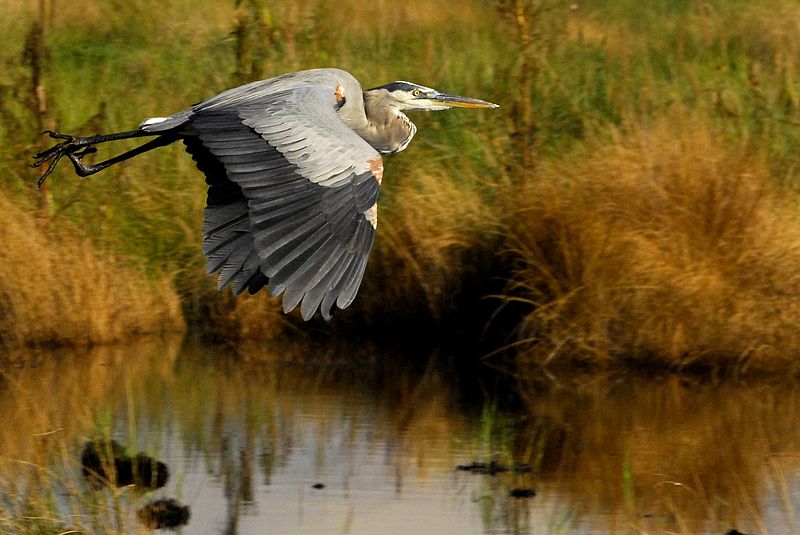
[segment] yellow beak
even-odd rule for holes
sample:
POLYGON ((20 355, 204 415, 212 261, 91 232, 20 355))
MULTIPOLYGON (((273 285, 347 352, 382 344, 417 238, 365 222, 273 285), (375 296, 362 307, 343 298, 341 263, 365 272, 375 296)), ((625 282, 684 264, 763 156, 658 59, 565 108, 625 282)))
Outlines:
POLYGON ((439 102, 443 105, 451 107, 471 108, 475 109, 486 108, 498 108, 499 105, 482 100, 445 93, 437 93, 431 100, 439 102))

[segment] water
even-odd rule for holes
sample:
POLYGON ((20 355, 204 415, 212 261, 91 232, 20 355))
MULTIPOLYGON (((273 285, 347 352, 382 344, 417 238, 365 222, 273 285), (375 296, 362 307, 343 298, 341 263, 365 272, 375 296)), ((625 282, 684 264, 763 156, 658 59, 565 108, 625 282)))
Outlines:
POLYGON ((158 496, 176 498, 191 508, 191 518, 183 533, 369 534, 600 533, 723 533, 733 527, 744 533, 793 533, 799 530, 795 513, 800 502, 800 390, 792 385, 727 383, 711 385, 678 378, 562 377, 517 389, 511 385, 460 379, 447 364, 408 363, 399 356, 341 347, 249 348, 234 356, 231 349, 198 346, 171 340, 78 352, 12 355, 3 361, 0 383, 0 476, 7 498, 0 502, 0 530, 20 514, 19 498, 28 488, 43 496, 52 493, 64 528, 147 533, 134 511, 158 496), (129 449, 154 455, 170 468, 168 485, 151 492, 119 491, 116 502, 108 488, 94 493, 80 475, 79 456, 85 441, 92 437, 112 438, 129 449), (510 469, 496 474, 457 470, 457 466, 479 461, 510 469), (515 498, 510 492, 535 490, 535 497, 515 498))

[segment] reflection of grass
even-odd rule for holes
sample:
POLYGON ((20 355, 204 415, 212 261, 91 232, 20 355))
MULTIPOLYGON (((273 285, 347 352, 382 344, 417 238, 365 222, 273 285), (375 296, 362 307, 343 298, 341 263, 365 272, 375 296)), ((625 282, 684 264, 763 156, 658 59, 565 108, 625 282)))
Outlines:
POLYGON ((519 444, 525 444, 527 436, 535 437, 537 432, 519 434, 520 428, 516 421, 518 416, 503 412, 498 407, 496 401, 489 401, 483 407, 475 435, 468 445, 472 449, 474 458, 489 467, 487 471, 478 471, 465 476, 475 480, 472 500, 479 504, 484 529, 490 533, 500 528, 510 529, 516 532, 528 532, 531 524, 527 502, 510 496, 510 490, 517 488, 534 490, 538 466, 527 464, 536 457, 531 448, 532 440, 528 440, 527 447, 520 448, 519 444))
MULTIPOLYGON (((420 376, 398 362, 395 370, 375 370, 359 389, 352 386, 371 368, 352 368, 353 359, 366 358, 351 348, 321 349, 318 363, 309 368, 309 348, 285 346, 267 353, 261 348, 251 348, 252 354, 241 357, 252 365, 231 360, 218 348, 193 348, 199 354, 176 360, 177 345, 150 341, 126 347, 98 348, 77 355, 49 358, 28 369, 27 353, 19 353, 16 361, 27 365, 4 376, 9 387, 0 391, 0 403, 5 424, 0 431, 0 533, 39 533, 39 524, 30 523, 31 516, 43 517, 41 523, 64 531, 69 528, 88 533, 145 532, 135 525, 135 511, 144 499, 131 488, 116 489, 112 477, 104 489, 93 493, 80 479, 79 455, 86 439, 97 435, 110 448, 112 438, 128 445, 127 454, 134 455, 144 440, 148 452, 159 453, 158 441, 164 437, 164 429, 175 429, 176 440, 207 465, 208 477, 219 481, 229 506, 227 522, 233 527, 245 508, 255 503, 257 484, 269 484, 272 472, 280 472, 295 453, 317 444, 316 471, 325 471, 330 463, 350 462, 351 451, 378 443, 400 445, 389 461, 397 464, 398 477, 426 479, 430 474, 450 471, 455 463, 450 438, 454 433, 452 392, 435 370, 420 376), (324 455, 326 443, 337 442, 345 438, 332 459, 324 455), (376 413, 379 422, 366 445, 361 432, 375 423, 376 413), (262 360, 277 360, 273 366, 262 360)), ((172 481, 191 498, 192 489, 182 489, 180 466, 170 466, 172 481)))
POLYGON ((744 532, 782 532, 791 522, 794 505, 780 502, 781 488, 794 485, 784 471, 798 462, 789 436, 785 447, 774 444, 797 415, 797 393, 794 387, 775 388, 765 385, 733 385, 705 386, 683 383, 679 378, 648 378, 607 382, 596 380, 570 383, 567 388, 529 398, 529 411, 567 428, 565 439, 552 462, 541 467, 540 481, 557 483, 562 499, 571 505, 575 515, 573 521, 580 522, 586 513, 613 510, 620 516, 610 520, 609 532, 618 532, 632 526, 645 532, 716 533, 735 527, 744 532), (771 469, 769 458, 781 466, 778 470, 771 469))
MULTIPOLYGON (((222 487, 231 524, 245 508, 280 492, 258 492, 279 480, 314 481, 323 476, 330 489, 340 483, 333 474, 356 474, 368 468, 346 464, 378 455, 390 481, 379 482, 406 498, 419 488, 464 498, 465 512, 483 515, 488 532, 577 533, 588 523, 598 532, 619 533, 633 527, 644 533, 722 533, 734 526, 744 532, 791 531, 794 481, 798 392, 790 386, 748 385, 697 386, 673 379, 575 381, 558 388, 540 388, 524 402, 522 414, 502 411, 491 399, 479 410, 463 413, 448 370, 434 367, 414 372, 390 354, 370 367, 348 365, 353 358, 375 358, 345 347, 325 348, 310 356, 308 347, 283 346, 275 352, 253 347, 243 360, 229 358, 218 348, 184 348, 195 353, 178 355, 177 346, 152 342, 123 349, 98 348, 73 358, 63 353, 31 367, 14 368, 4 374, 0 400, 5 425, 0 430, 0 487, 12 491, 0 493, 0 533, 35 533, 45 525, 103 534, 137 530, 134 510, 145 500, 129 488, 90 494, 80 479, 79 453, 86 438, 97 435, 162 456, 169 446, 176 457, 189 457, 222 487), (534 472, 522 474, 475 475, 454 471, 456 464, 493 457, 506 464, 531 463, 534 472), (538 495, 528 500, 511 499, 507 493, 514 487, 534 488, 538 495), (287 467, 297 467, 297 456, 309 456, 308 472, 287 474, 287 467)), ((179 486, 181 496, 191 507, 196 489, 179 486)), ((169 466, 174 481, 181 482, 181 463, 169 466)))
POLYGON ((178 344, 173 342, 153 341, 124 346, 100 347, 74 352, 59 351, 42 360, 42 353, 17 352, 12 356, 18 365, 0 374, 4 387, 0 393, 4 425, 0 432, 0 532, 25 534, 78 532, 102 534, 143 533, 143 529, 136 528, 134 515, 138 497, 131 486, 116 489, 112 470, 108 484, 97 492, 81 478, 80 452, 88 435, 108 436, 113 419, 109 407, 115 398, 124 404, 124 385, 129 373, 135 377, 146 369, 154 380, 162 368, 170 369, 178 344))

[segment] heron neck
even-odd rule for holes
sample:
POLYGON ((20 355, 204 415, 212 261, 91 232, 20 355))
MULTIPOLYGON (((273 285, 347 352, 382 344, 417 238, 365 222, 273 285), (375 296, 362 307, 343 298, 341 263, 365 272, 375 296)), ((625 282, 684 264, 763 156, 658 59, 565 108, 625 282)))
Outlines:
POLYGON ((353 128, 357 133, 374 148, 384 154, 388 154, 403 151, 416 133, 416 127, 400 109, 366 90, 364 96, 364 107, 366 122, 361 128, 353 128))

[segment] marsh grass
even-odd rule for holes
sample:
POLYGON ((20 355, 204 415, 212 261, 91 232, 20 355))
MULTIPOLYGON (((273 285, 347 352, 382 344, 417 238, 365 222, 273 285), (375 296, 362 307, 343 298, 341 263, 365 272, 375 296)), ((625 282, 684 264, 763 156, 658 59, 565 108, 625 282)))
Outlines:
POLYGON ((410 150, 387 159, 378 237, 358 300, 326 330, 353 327, 428 325, 433 333, 481 332, 493 311, 483 296, 501 293, 513 267, 519 289, 505 292, 526 301, 527 310, 503 315, 501 331, 519 324, 518 334, 535 342, 539 360, 572 354, 601 363, 617 357, 670 366, 735 364, 742 368, 775 358, 773 369, 784 365, 798 342, 789 327, 795 319, 793 259, 796 224, 791 200, 798 185, 799 63, 794 33, 799 7, 792 1, 675 3, 594 2, 590 5, 524 0, 517 3, 531 16, 519 27, 508 3, 411 2, 388 9, 382 4, 268 1, 139 3, 47 2, 42 15, 34 3, 6 0, 10 15, 0 26, 11 44, 0 53, 0 117, 0 183, 15 204, 37 207, 50 228, 81 228, 81 242, 123 262, 131 278, 171 279, 188 322, 215 337, 274 336, 297 322, 278 319, 278 301, 265 296, 234 300, 206 280, 199 246, 205 183, 180 146, 166 148, 85 180, 75 179, 66 165, 54 175, 45 195, 29 201, 28 185, 37 177, 26 167, 27 155, 44 146, 33 125, 41 123, 69 132, 130 130, 144 118, 172 113, 247 78, 266 77, 301 68, 335 66, 350 70, 367 88, 394 79, 406 79, 502 103, 498 111, 415 114, 419 132, 410 150), (39 115, 29 89, 35 78, 25 52, 26 34, 37 20, 42 28, 46 113, 39 115))
POLYGON ((51 229, 46 221, 38 220, 32 210, 14 204, 3 195, 0 199, 0 240, 4 245, 4 253, 0 259, 0 308, 4 317, 0 333, 0 347, 6 348, 24 345, 85 345, 116 342, 135 334, 158 333, 183 330, 183 323, 179 302, 169 280, 162 276, 149 279, 123 259, 110 255, 102 255, 72 229, 51 229))
MULTIPOLYGON (((49 71, 46 79, 53 127, 68 131, 112 131, 129 129, 144 117, 171 113, 235 83, 242 76, 270 76, 295 68, 334 65, 349 69, 362 79, 366 87, 383 83, 390 77, 420 78, 424 72, 432 84, 444 79, 462 85, 466 94, 486 94, 483 80, 491 79, 492 52, 478 46, 492 31, 491 22, 482 20, 477 6, 453 10, 461 26, 446 37, 439 32, 443 12, 418 6, 386 15, 378 35, 367 35, 374 24, 344 24, 342 10, 328 10, 314 3, 302 3, 286 8, 270 2, 232 2, 206 4, 190 8, 185 4, 170 6, 176 16, 152 17, 163 8, 121 10, 106 4, 88 6, 84 14, 77 4, 50 10, 46 18, 49 71), (466 72, 446 58, 459 47, 480 50, 475 56, 478 72, 466 72), (370 55, 381 54, 413 66, 398 73, 370 55), (405 24, 417 25, 420 34, 409 40, 400 37, 405 24), (168 36, 169 44, 153 48, 153 35, 168 36), (237 36, 237 29, 248 33, 246 40, 237 36)), ((143 259, 142 267, 149 273, 166 273, 172 277, 188 319, 214 335, 227 332, 229 337, 267 333, 278 303, 265 297, 233 301, 228 294, 218 296, 212 284, 203 283, 204 262, 198 250, 205 184, 180 146, 143 157, 136 168, 112 169, 97 180, 62 180, 69 173, 56 174, 46 195, 46 217, 79 222, 94 243, 129 258, 143 259)), ((446 274, 428 277, 413 266, 398 273, 423 290, 421 317, 446 307, 430 300, 436 283, 444 278, 455 281, 458 256, 442 254, 446 244, 423 250, 420 262, 446 274)), ((18 127, 3 133, 14 138, 19 154, 33 151, 29 104, 22 94, 0 106, 17 119, 18 127)), ((8 88, 26 84, 28 75, 18 49, 6 51, 8 64, 16 68, 7 75, 8 88)), ((1 161, 15 179, 6 186, 16 192, 29 173, 11 150, 1 161)), ((441 164, 428 167, 437 176, 424 187, 444 202, 446 192, 435 189, 436 182, 448 180, 441 164)), ((366 21, 377 15, 377 7, 352 5, 356 19, 366 21)), ((23 22, 37 20, 37 12, 25 3, 13 4, 23 22)), ((466 245, 476 240, 461 222, 458 235, 443 238, 466 245)), ((426 248, 437 239, 418 225, 413 240, 426 248)), ((416 243, 397 242, 409 238, 406 231, 392 245, 418 255, 416 243)), ((406 182, 420 184, 421 172, 406 182)), ((427 142, 439 143, 442 131, 427 142)), ((402 303, 414 302, 411 290, 402 303)), ((429 228, 436 227, 436 221, 427 216, 429 228)), ((470 163, 451 159, 460 168, 470 163)), ((475 192, 465 192, 474 205, 475 192)), ((399 260, 404 263, 411 257, 407 252, 399 260)), ((387 229, 392 221, 384 218, 387 229)))
POLYGON ((630 125, 576 149, 570 162, 541 167, 516 215, 511 237, 520 263, 516 277, 518 297, 530 306, 521 328, 535 348, 536 361, 549 363, 570 355, 593 361, 623 360, 682 368, 695 366, 746 370, 749 366, 797 371, 795 356, 800 350, 800 340, 794 327, 800 319, 800 225, 794 192, 775 186, 765 158, 714 130, 695 116, 676 110, 674 116, 645 125, 630 125))

